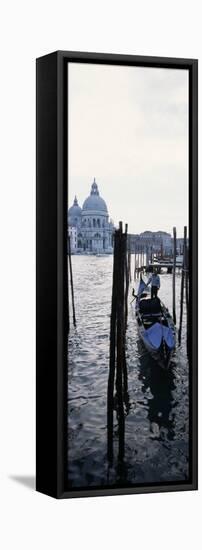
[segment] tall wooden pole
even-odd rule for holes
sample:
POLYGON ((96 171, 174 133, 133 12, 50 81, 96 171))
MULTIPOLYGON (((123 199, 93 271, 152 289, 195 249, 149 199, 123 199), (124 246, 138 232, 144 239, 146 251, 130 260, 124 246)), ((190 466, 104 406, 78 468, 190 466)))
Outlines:
POLYGON ((140 275, 140 258, 141 248, 139 244, 138 249, 138 279, 140 275))
POLYGON ((185 255, 185 268, 184 266, 185 272, 185 287, 186 305, 187 311, 188 313, 189 305, 189 269, 188 254, 187 235, 187 227, 185 227, 184 230, 184 237, 185 255))
POLYGON ((126 346, 126 331, 127 327, 128 309, 128 299, 129 283, 129 279, 130 261, 127 266, 127 235, 126 233, 122 235, 123 257, 123 262, 125 257, 126 261, 125 262, 126 267, 125 274, 125 279, 124 283, 125 291, 125 295, 124 314, 123 312, 124 318, 124 324, 123 345, 123 362, 122 366, 123 376, 123 388, 124 402, 128 401, 128 378, 127 373, 126 356, 125 352, 126 346))
POLYGON ((187 325, 187 353, 189 357, 189 258, 188 249, 187 236, 187 232, 186 230, 186 234, 185 253, 185 263, 186 267, 185 272, 185 287, 186 305, 187 325))
POLYGON ((150 262, 152 265, 153 261, 153 246, 151 246, 150 249, 150 262))
POLYGON ((149 263, 149 253, 148 244, 146 247, 146 266, 148 269, 149 263))
POLYGON ((72 300, 73 318, 73 323, 75 327, 76 325, 75 306, 74 301, 74 297, 73 280, 72 266, 71 259, 71 249, 70 240, 70 236, 68 236, 68 255, 69 259, 70 277, 71 294, 72 300))
POLYGON ((114 246, 113 267, 112 290, 111 312, 110 325, 110 356, 109 371, 108 384, 107 407, 107 412, 108 434, 108 459, 111 463, 113 459, 113 418, 114 396, 115 365, 116 359, 116 332, 117 310, 117 279, 118 269, 119 247, 120 243, 119 234, 119 230, 116 230, 114 236, 114 246))
POLYGON ((172 286, 173 292, 173 320, 176 325, 176 290, 175 285, 176 267, 176 227, 174 227, 173 230, 173 288, 172 286))
MULTIPOLYGON (((69 334, 70 328, 69 310, 69 292, 68 277, 67 278, 67 334, 69 334)), ((67 275, 68 273, 68 260, 69 262, 68 253, 68 237, 67 239, 67 260, 66 258, 67 264, 67 275)))
POLYGON ((123 460, 124 448, 124 419, 123 396, 123 373, 124 351, 124 336, 125 332, 124 319, 124 278, 125 256, 125 244, 121 230, 120 243, 120 256, 117 286, 117 372, 116 385, 117 393, 118 413, 119 435, 119 460, 123 460))
MULTIPOLYGON (((131 282, 131 242, 129 234, 126 242, 127 246, 126 247, 127 260, 128 270, 129 281, 131 282)), ((126 235, 128 234, 126 233, 125 233, 126 235)))
POLYGON ((185 225, 184 230, 184 235, 183 254, 183 261, 181 279, 181 286, 180 305, 180 319, 179 324, 178 341, 180 345, 181 343, 182 323, 183 319, 183 315, 184 295, 184 282, 186 275, 186 248, 187 232, 187 228, 185 225))
MULTIPOLYGON (((130 283, 132 281, 132 277, 131 268, 132 268, 131 261, 131 253, 129 249, 127 258, 128 266, 129 279, 130 283)), ((126 244, 126 248, 127 250, 127 246, 126 244)))
POLYGON ((160 254, 162 260, 163 258, 163 241, 161 241, 161 247, 160 254))

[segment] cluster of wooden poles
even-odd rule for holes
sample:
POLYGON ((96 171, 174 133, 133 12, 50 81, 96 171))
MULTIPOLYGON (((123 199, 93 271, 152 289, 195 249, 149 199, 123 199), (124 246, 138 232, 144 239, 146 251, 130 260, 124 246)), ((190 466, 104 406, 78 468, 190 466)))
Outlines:
POLYGON ((114 234, 113 278, 112 287, 111 317, 110 322, 110 351, 109 372, 108 385, 107 408, 108 442, 108 459, 112 464, 113 458, 113 436, 114 408, 116 411, 118 426, 118 460, 122 462, 124 455, 124 436, 125 426, 124 405, 127 412, 128 404, 128 384, 126 358, 126 353, 125 338, 127 325, 128 311, 128 296, 130 277, 130 254, 127 250, 127 224, 125 227, 125 232, 123 232, 122 222, 120 222, 119 227, 114 234))
MULTIPOLYGON (((151 263, 152 263, 154 255, 152 245, 151 247, 143 245, 144 246, 138 245, 137 244, 134 250, 134 280, 140 277, 141 268, 145 263, 145 259, 146 261, 146 266, 149 266, 149 259, 151 263)), ((129 248, 130 246, 130 240, 129 242, 129 248)))

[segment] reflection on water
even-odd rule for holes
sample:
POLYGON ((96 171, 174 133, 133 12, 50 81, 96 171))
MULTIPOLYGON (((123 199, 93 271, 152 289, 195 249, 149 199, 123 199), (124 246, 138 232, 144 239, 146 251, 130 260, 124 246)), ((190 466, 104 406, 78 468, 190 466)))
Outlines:
MULTIPOLYGON (((164 372, 149 355, 139 338, 136 322, 131 308, 129 307, 126 356, 128 375, 128 393, 125 400, 124 411, 124 458, 118 461, 119 437, 118 419, 116 413, 116 398, 113 403, 114 411, 114 456, 112 465, 107 458, 107 392, 109 357, 109 334, 112 278, 112 257, 72 256, 77 328, 71 327, 69 343, 68 393, 68 484, 71 488, 121 485, 173 481, 182 481, 188 479, 188 448, 189 436, 188 432, 189 406, 188 383, 188 364, 186 353, 185 325, 183 331, 181 347, 177 348, 169 372, 164 372)), ((163 274, 161 278, 160 296, 172 312, 172 275, 163 274)), ((176 276, 176 298, 179 305, 180 287, 180 276, 176 276)), ((179 308, 176 313, 179 319, 179 308)))

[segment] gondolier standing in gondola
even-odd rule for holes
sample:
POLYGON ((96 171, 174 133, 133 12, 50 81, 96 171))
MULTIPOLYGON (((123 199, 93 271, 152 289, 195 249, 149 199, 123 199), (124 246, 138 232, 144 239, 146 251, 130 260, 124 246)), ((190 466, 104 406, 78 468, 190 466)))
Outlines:
POLYGON ((154 271, 149 278, 147 282, 147 287, 151 282, 151 298, 156 298, 158 293, 158 291, 160 287, 160 277, 157 272, 157 270, 154 270, 154 271))

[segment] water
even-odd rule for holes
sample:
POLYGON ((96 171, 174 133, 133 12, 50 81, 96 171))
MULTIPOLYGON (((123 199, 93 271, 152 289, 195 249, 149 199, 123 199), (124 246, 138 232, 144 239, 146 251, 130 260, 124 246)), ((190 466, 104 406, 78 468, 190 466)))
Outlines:
MULTIPOLYGON (((85 256, 72 256, 77 324, 76 330, 71 326, 69 341, 68 396, 68 486, 72 488, 122 486, 148 483, 187 481, 189 473, 189 368, 186 353, 186 317, 184 313, 181 348, 177 347, 169 372, 165 372, 157 366, 139 339, 136 321, 129 305, 127 337, 127 358, 129 405, 125 415, 125 448, 124 459, 120 465, 117 457, 118 441, 118 428, 116 416, 114 414, 114 464, 109 466, 107 458, 107 390, 109 359, 109 334, 112 280, 112 256, 105 257, 85 256)), ((172 312, 172 275, 162 274, 159 295, 172 312)), ((176 275, 177 326, 179 323, 180 281, 181 277, 176 275)))

